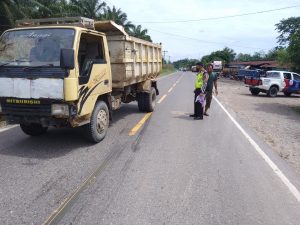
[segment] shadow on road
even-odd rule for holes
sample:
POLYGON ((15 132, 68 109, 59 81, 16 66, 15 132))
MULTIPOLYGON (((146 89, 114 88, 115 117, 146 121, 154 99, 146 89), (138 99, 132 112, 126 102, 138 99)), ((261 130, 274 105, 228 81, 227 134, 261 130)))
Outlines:
MULTIPOLYGON (((61 157, 66 155, 81 148, 85 148, 94 147, 96 144, 91 143, 85 138, 82 127, 76 128, 50 128, 46 134, 38 137, 31 137, 24 134, 18 126, 9 130, 0 133, 0 155, 10 155, 20 157, 29 158, 48 159, 61 157)), ((118 122, 123 119, 132 114, 140 114, 140 113, 136 104, 124 104, 118 111, 114 112, 113 117, 113 121, 111 121, 110 127, 117 126, 118 122)), ((105 139, 97 145, 105 144, 105 139)))

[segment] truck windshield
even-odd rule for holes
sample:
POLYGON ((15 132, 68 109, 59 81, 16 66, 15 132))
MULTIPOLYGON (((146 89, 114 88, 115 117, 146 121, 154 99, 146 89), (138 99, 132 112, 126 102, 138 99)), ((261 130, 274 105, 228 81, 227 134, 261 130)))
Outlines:
POLYGON ((48 29, 33 29, 19 30, 9 31, 3 34, 0 39, 0 66, 42 66, 44 65, 59 66, 60 62, 60 48, 72 48, 75 31, 72 29, 68 29, 50 28, 48 29))

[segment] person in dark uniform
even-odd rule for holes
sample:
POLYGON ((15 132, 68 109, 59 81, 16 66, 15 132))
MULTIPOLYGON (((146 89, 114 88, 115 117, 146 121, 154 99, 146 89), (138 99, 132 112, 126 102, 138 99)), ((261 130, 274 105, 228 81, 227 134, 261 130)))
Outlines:
POLYGON ((207 112, 210 107, 212 99, 213 91, 213 86, 215 89, 215 94, 218 95, 217 82, 217 76, 214 72, 213 74, 213 65, 211 64, 209 64, 207 68, 208 78, 207 85, 205 90, 206 94, 206 102, 204 115, 206 116, 210 116, 209 115, 207 112))
POLYGON ((190 115, 190 117, 194 117, 195 120, 202 120, 203 118, 203 106, 200 100, 199 102, 197 99, 198 96, 204 95, 206 86, 207 78, 207 73, 204 69, 203 63, 200 62, 196 64, 197 71, 198 71, 196 80, 195 84, 194 97, 194 114, 190 115))

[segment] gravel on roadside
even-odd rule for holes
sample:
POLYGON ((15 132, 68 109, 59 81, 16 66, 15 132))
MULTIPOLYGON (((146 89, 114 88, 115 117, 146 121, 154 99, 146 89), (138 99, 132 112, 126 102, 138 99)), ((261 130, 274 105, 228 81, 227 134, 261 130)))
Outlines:
POLYGON ((288 162, 291 166, 295 168, 296 172, 300 174, 300 110, 299 112, 300 104, 300 95, 293 95, 290 97, 285 97, 281 92, 278 97, 273 98, 267 97, 266 94, 262 93, 258 96, 252 96, 243 82, 235 81, 221 78, 218 83, 219 85, 219 93, 218 97, 224 104, 230 108, 237 114, 239 118, 246 122, 249 126, 255 130, 260 137, 281 157, 288 162))

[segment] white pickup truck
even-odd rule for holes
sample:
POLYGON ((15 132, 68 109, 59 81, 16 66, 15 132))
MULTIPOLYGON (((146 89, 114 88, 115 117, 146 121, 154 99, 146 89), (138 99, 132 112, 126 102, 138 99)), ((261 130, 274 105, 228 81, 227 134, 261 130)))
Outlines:
POLYGON ((259 76, 245 76, 245 83, 248 88, 249 86, 249 89, 252 95, 257 95, 261 92, 265 93, 270 97, 276 97, 279 91, 280 92, 284 92, 285 96, 290 96, 291 92, 288 92, 286 87, 287 81, 292 80, 298 80, 299 77, 300 79, 300 75, 292 72, 286 71, 267 71, 265 77, 259 76))

